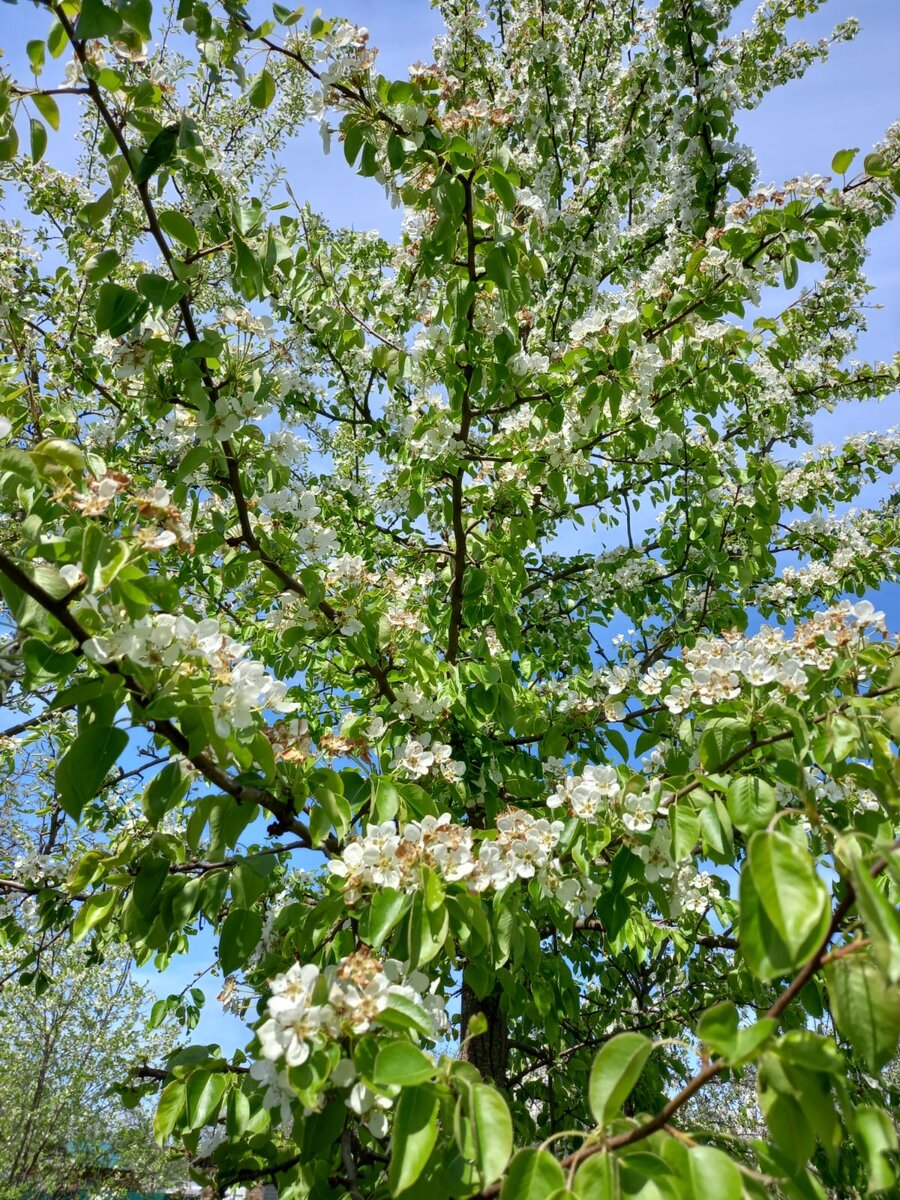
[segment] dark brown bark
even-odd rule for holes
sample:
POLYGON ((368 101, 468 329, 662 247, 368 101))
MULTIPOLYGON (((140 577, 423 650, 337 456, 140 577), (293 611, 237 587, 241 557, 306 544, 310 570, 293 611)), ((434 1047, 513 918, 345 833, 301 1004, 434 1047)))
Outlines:
POLYGON ((501 1007, 501 989, 497 988, 483 999, 479 999, 471 987, 464 983, 462 991, 462 1038, 466 1038, 470 1020, 477 1013, 483 1014, 487 1022, 487 1031, 463 1043, 461 1057, 477 1068, 486 1079, 491 1079, 499 1086, 506 1087, 509 1054, 508 1031, 506 1016, 501 1007))

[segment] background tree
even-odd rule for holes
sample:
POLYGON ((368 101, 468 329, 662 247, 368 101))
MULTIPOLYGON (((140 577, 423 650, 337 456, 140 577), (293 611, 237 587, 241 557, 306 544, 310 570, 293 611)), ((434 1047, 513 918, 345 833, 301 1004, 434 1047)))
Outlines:
MULTIPOLYGON (((64 0, 46 5, 46 35, 26 47, 34 79, 3 79, 3 178, 27 200, 34 228, 3 227, 3 408, 1 585, 9 615, 13 755, 34 744, 57 764, 46 809, 58 872, 26 859, 3 887, 32 901, 35 926, 166 965, 207 923, 255 1033, 230 1062, 213 1046, 170 1055, 155 1120, 160 1141, 175 1132, 217 1186, 272 1177, 287 1197, 795 1197, 896 1188, 895 1092, 879 1071, 895 1056, 899 1026, 897 641, 865 593, 897 577, 897 504, 850 508, 866 483, 889 478, 900 455, 896 433, 863 435, 797 455, 823 407, 892 395, 900 367, 849 360, 864 319, 868 235, 893 215, 900 183, 900 125, 866 156, 836 148, 833 173, 760 189, 751 150, 736 143, 736 113, 827 55, 831 42, 790 44, 784 27, 816 0, 772 0, 743 32, 728 32, 734 1, 439 3, 447 32, 405 81, 382 78, 365 32, 339 19, 182 0, 170 18, 143 0, 64 0), (305 119, 406 210, 399 243, 343 229, 295 203, 279 164, 294 128, 305 119), (696 1095, 748 1070, 771 1141, 705 1119, 696 1095), (78 107, 81 156, 74 178, 44 161, 63 104, 78 107), (459 1057, 433 1050, 450 1026, 459 1057)), ((4 922, 16 945, 33 936, 13 911, 4 922)))
POLYGON ((111 951, 103 962, 92 961, 88 950, 68 947, 58 937, 36 956, 41 981, 36 989, 29 980, 11 980, 8 975, 24 956, 7 948, 0 956, 0 968, 6 978, 0 990, 0 1032, 5 1050, 0 1076, 0 1195, 11 1198, 77 1192, 99 1186, 116 1195, 136 1190, 156 1191, 185 1177, 184 1168, 168 1160, 154 1142, 151 1120, 144 1105, 126 1109, 115 1085, 131 1085, 130 1072, 171 1047, 173 1031, 170 1022, 148 1035, 145 1027, 150 1013, 150 992, 130 979, 131 959, 128 953, 111 951))

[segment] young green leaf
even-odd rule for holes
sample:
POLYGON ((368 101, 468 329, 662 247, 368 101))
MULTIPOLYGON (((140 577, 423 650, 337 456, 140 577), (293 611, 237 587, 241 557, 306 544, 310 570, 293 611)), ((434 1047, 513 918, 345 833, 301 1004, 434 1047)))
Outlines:
POLYGON ((732 781, 728 789, 728 813, 735 827, 745 834, 750 834, 757 830, 765 829, 775 812, 776 806, 775 792, 771 785, 764 780, 742 776, 732 781))
POLYGON ((701 1145, 690 1148, 688 1157, 689 1175, 693 1197, 714 1197, 718 1200, 741 1200, 743 1194, 741 1174, 728 1155, 715 1147, 701 1145))
POLYGON ((115 909, 116 902, 121 899, 121 893, 116 889, 111 889, 94 893, 83 902, 72 925, 72 940, 77 943, 83 940, 91 930, 102 924, 106 923, 112 916, 115 909))
POLYGON ((900 1034, 900 991, 886 980, 876 963, 862 951, 839 958, 828 965, 825 972, 831 1010, 839 1031, 873 1073, 879 1072, 895 1055, 900 1034))
POLYGON ((433 1085, 421 1085, 405 1089, 397 1102, 393 1128, 392 1154, 388 1170, 388 1177, 391 1194, 396 1196, 414 1184, 424 1170, 438 1137, 438 1094, 433 1085))
POLYGON ((510 1163, 504 1179, 500 1200, 548 1200, 552 1193, 565 1186, 565 1175, 557 1160, 548 1151, 532 1148, 527 1148, 517 1152, 510 1163))
POLYGON ((170 1136, 185 1107, 186 1097, 186 1087, 184 1081, 177 1079, 173 1079, 164 1088, 159 1099, 153 1121, 155 1139, 159 1145, 163 1146, 170 1136))
POLYGON ((627 1032, 616 1035, 606 1042, 596 1056, 591 1070, 589 1086, 589 1100, 592 1113, 598 1126, 604 1126, 616 1116, 635 1085, 652 1050, 652 1042, 642 1034, 627 1032))
POLYGON ((435 1065, 432 1059, 411 1043, 404 1041, 391 1041, 380 1050, 375 1061, 373 1077, 375 1083, 381 1085, 413 1086, 424 1082, 432 1078, 435 1072, 435 1065))
POLYGON ((578 1166, 573 1183, 575 1192, 578 1197, 588 1197, 592 1200, 620 1200, 621 1194, 618 1164, 613 1154, 605 1152, 598 1152, 591 1155, 578 1166))
POLYGON ((35 93, 32 97, 35 106, 40 114, 51 128, 55 131, 59 131, 60 121, 59 108, 53 96, 45 93, 35 93))
POLYGON ((249 102, 257 109, 264 110, 272 103, 276 93, 276 84, 274 78, 268 70, 264 69, 256 78, 248 93, 249 102))
POLYGON ((158 221, 161 229, 182 244, 193 250, 199 249, 200 242, 197 230, 188 218, 176 210, 166 210, 158 214, 158 221))
POLYGON ((226 1078, 224 1072, 209 1072, 201 1069, 191 1073, 187 1080, 185 1104, 188 1129, 198 1129, 217 1118, 226 1087, 226 1078))
POLYGON ((839 150, 834 156, 831 165, 833 171, 837 174, 845 175, 859 150, 858 146, 857 148, 839 150))
POLYGON ((56 792, 61 808, 74 820, 78 820, 86 804, 95 797, 100 786, 128 744, 128 734, 116 726, 90 725, 81 732, 60 761, 56 773, 56 792))
POLYGON ((752 970, 762 979, 771 979, 799 967, 821 942, 829 926, 830 910, 827 889, 817 873, 813 857, 788 836, 777 831, 758 831, 752 835, 748 845, 747 861, 741 876, 741 948, 752 970))
POLYGON ((219 958, 221 968, 224 974, 231 974, 245 963, 258 944, 262 933, 262 918, 257 911, 242 909, 233 909, 226 918, 222 926, 219 941, 219 958))
POLYGON ((471 1121, 475 1166, 484 1187, 490 1185, 503 1173, 513 1149, 513 1130, 511 1117, 506 1102, 496 1089, 486 1084, 475 1084, 469 1090, 466 1107, 471 1121))

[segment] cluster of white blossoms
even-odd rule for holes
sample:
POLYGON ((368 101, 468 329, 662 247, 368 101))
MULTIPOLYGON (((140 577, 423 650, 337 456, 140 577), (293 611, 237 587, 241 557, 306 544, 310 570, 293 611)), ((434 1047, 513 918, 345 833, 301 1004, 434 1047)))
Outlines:
POLYGON ((695 698, 708 706, 737 698, 746 684, 757 687, 773 685, 788 693, 802 696, 809 682, 809 671, 827 671, 838 656, 868 630, 885 633, 884 614, 876 611, 868 600, 853 604, 844 601, 824 612, 817 613, 788 637, 782 628, 766 626, 751 637, 735 632, 716 639, 702 639, 685 651, 682 658, 689 674, 669 689, 662 702, 674 713, 683 712, 695 698))
POLYGON ((34 850, 30 850, 14 858, 11 872, 13 879, 39 885, 52 882, 65 873, 65 864, 49 854, 40 853, 34 850))
POLYGON ((291 713, 297 706, 286 699, 287 685, 269 675, 262 664, 247 657, 249 648, 223 633, 216 618, 206 618, 198 622, 184 615, 155 613, 121 626, 110 634, 91 638, 82 647, 87 658, 101 664, 127 659, 138 666, 192 675, 198 667, 205 668, 216 685, 211 696, 215 730, 219 737, 226 738, 235 730, 253 726, 257 713, 265 709, 291 713))
POLYGON ((788 469, 779 484, 779 496, 785 504, 799 504, 811 499, 817 503, 821 497, 834 493, 845 481, 845 477, 851 472, 855 478, 863 464, 887 475, 900 460, 900 429, 893 427, 882 433, 870 432, 857 434, 846 439, 837 453, 834 445, 825 443, 805 453, 803 462, 788 469))
POLYGON ((433 722, 449 706, 449 702, 439 695, 432 698, 427 696, 417 687, 413 684, 401 682, 394 686, 395 698, 391 706, 402 720, 409 720, 412 716, 423 722, 433 722))
POLYGON ((380 960, 365 946, 335 964, 321 968, 313 964, 294 963, 288 970, 271 981, 271 995, 267 1004, 268 1017, 257 1031, 264 1059, 274 1062, 283 1058, 288 1068, 303 1064, 317 1045, 352 1036, 361 1036, 378 1024, 380 1016, 397 997, 416 1004, 430 1021, 435 1038, 447 1025, 443 998, 431 990, 428 978, 421 972, 406 973, 403 964, 395 960, 380 960))
MULTIPOLYGON (((872 790, 862 787, 851 777, 844 779, 835 779, 823 774, 812 768, 804 767, 803 771, 805 786, 812 798, 817 810, 821 811, 829 809, 836 805, 847 804, 857 813, 876 812, 881 811, 881 805, 877 796, 872 790)), ((777 803, 783 808, 798 808, 801 804, 801 800, 796 791, 788 785, 781 782, 775 782, 774 789, 777 803)))
POLYGON ((411 777, 418 779, 427 776, 433 772, 439 774, 449 782, 458 782, 466 773, 466 763, 452 759, 452 748, 447 744, 432 740, 431 735, 425 732, 419 739, 407 739, 396 751, 391 768, 401 770, 411 777))
POLYGON ((438 460, 450 451, 459 447, 461 443, 455 445, 458 432, 458 425, 447 410, 440 409, 436 412, 428 415, 417 428, 417 435, 409 441, 409 450, 411 457, 432 460, 438 460))
POLYGON ((892 574, 895 550, 891 540, 882 537, 886 513, 883 508, 861 513, 851 509, 840 517, 816 515, 808 520, 792 522, 790 547, 805 552, 821 552, 824 545, 828 550, 827 557, 809 560, 796 567, 786 565, 779 578, 763 583, 756 591, 758 600, 776 607, 788 606, 798 599, 810 598, 824 592, 841 590, 847 577, 858 572, 861 564, 866 564, 874 571, 881 571, 886 579, 892 574))
MULTIPOLYGON (((343 1103, 376 1138, 381 1139, 387 1135, 389 1128, 386 1113, 393 1107, 394 1099, 372 1091, 359 1079, 353 1059, 342 1058, 332 1072, 329 1078, 330 1086, 343 1090, 348 1089, 343 1103)), ((269 1110, 278 1110, 278 1118, 283 1131, 289 1135, 292 1131, 295 1107, 299 1107, 297 1095, 291 1086, 287 1069, 263 1057, 253 1062, 249 1069, 249 1076, 263 1088, 263 1106, 269 1110)), ((303 1105, 303 1116, 309 1116, 315 1110, 303 1105)))
POLYGON ((138 544, 148 551, 161 551, 177 545, 181 550, 190 550, 193 544, 191 531, 181 511, 173 505, 170 491, 160 483, 151 483, 146 491, 136 491, 132 476, 120 471, 109 471, 103 476, 87 479, 87 489, 71 496, 70 501, 72 507, 87 517, 102 517, 117 498, 134 504, 139 517, 152 521, 154 525, 137 527, 135 534, 138 544))
POLYGON ((617 813, 626 829, 633 833, 646 833, 652 828, 655 816, 660 807, 660 784, 652 780, 648 788, 636 793, 630 793, 620 802, 623 788, 616 769, 608 764, 586 765, 580 774, 565 776, 545 803, 551 810, 565 806, 570 815, 583 821, 594 821, 601 817, 608 818, 617 813))
POLYGON ((706 872, 698 872, 692 862, 680 866, 677 874, 672 881, 668 893, 669 908, 672 916, 676 917, 685 912, 702 915, 724 899, 715 877, 706 872))
POLYGON ((363 836, 352 841, 344 848, 342 855, 329 863, 330 873, 344 880, 343 892, 348 904, 355 904, 366 892, 383 887, 398 889, 416 888, 421 879, 421 868, 426 865, 448 883, 464 881, 471 891, 478 893, 491 889, 502 889, 515 880, 533 878, 549 867, 564 827, 562 822, 533 817, 520 809, 510 809, 496 821, 496 838, 482 840, 476 845, 471 828, 453 823, 449 813, 408 823, 400 829, 393 821, 368 826, 363 836))
POLYGON ((568 775, 557 786, 554 793, 547 801, 547 807, 555 809, 565 806, 571 815, 582 820, 595 820, 602 810, 607 810, 618 798, 621 793, 621 786, 616 769, 606 764, 586 766, 580 775, 568 775))

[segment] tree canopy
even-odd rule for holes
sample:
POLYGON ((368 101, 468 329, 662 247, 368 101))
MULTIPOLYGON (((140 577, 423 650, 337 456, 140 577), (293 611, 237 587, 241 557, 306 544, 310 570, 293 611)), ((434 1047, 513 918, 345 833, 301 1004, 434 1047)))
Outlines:
POLYGON ((897 1188, 896 1074, 885 1073, 900 1035, 899 642, 870 597, 898 573, 898 507, 886 486, 900 455, 895 431, 805 450, 820 411, 895 394, 900 365, 852 358, 865 317, 868 238, 894 215, 900 184, 900 123, 866 153, 836 147, 831 172, 762 187, 736 118, 855 33, 850 21, 822 43, 791 42, 788 21, 821 8, 819 0, 767 0, 743 32, 731 28, 737 0, 438 0, 447 31, 405 80, 382 77, 366 31, 340 18, 212 0, 42 0, 44 35, 25 47, 32 76, 0 75, 0 183, 29 215, 0 222, 0 588, 6 608, 4 761, 21 820, 3 869, 1 935, 41 991, 35 944, 52 935, 163 967, 213 929, 228 1002, 248 1018, 246 1052, 179 1046, 161 1067, 134 1077, 132 1098, 157 1093, 156 1136, 184 1142, 198 1177, 219 1187, 272 1179, 283 1198, 575 1200, 857 1196, 897 1188), (398 240, 340 227, 296 200, 287 165, 294 133, 318 121, 324 146, 404 209, 398 240), (752 1120, 714 1120, 718 1095, 727 1114, 755 1080, 752 1120), (74 174, 53 165, 71 130, 78 150, 74 174), (886 500, 860 503, 872 481, 886 500))

